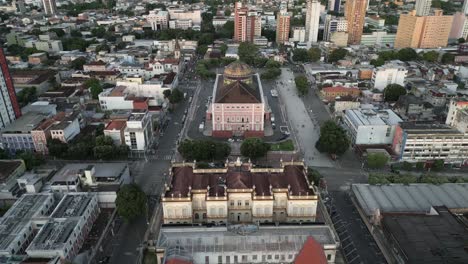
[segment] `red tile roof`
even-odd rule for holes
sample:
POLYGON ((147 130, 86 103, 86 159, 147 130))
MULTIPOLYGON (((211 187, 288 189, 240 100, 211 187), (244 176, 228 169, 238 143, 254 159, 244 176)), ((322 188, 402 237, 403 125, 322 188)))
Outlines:
POLYGON ((355 90, 360 90, 357 88, 349 88, 341 86, 336 86, 334 87, 326 87, 322 89, 324 93, 325 92, 347 92, 355 90))
POLYGON ((122 130, 126 125, 126 121, 111 121, 107 126, 105 129, 106 130, 122 130))
POLYGON ((294 264, 327 264, 327 260, 322 246, 316 241, 311 237, 308 237, 308 238, 304 244, 303 247, 296 257, 294 264))

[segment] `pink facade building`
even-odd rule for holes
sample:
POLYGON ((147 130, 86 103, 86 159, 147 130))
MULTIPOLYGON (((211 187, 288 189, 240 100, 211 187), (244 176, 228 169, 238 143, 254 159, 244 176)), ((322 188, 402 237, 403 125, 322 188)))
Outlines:
POLYGON ((255 137, 264 137, 265 106, 264 97, 261 82, 258 74, 254 73, 250 67, 246 64, 238 62, 233 62, 225 68, 224 74, 218 74, 216 79, 215 86, 213 93, 213 100, 208 110, 207 116, 212 123, 212 136, 225 138, 234 136, 255 137))

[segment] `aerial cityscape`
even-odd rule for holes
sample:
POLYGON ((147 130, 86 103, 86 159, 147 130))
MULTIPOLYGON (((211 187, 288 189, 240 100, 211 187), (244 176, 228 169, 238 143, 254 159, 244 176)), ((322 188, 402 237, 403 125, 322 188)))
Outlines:
POLYGON ((238 263, 317 264, 468 264, 468 0, 140 0, 0 0, 0 264, 234 264, 238 263))

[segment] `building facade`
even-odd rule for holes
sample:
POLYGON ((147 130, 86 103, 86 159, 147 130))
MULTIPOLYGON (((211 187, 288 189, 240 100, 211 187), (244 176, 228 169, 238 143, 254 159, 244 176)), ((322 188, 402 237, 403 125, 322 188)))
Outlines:
POLYGON ((150 13, 146 16, 146 20, 150 23, 152 30, 156 31, 159 30, 166 29, 168 28, 169 18, 169 14, 167 11, 157 10, 153 10, 149 12, 150 13))
POLYGON ((447 115, 446 124, 452 126, 454 128, 456 120, 457 113, 464 109, 468 109, 468 98, 460 98, 458 99, 452 99, 450 102, 448 111, 447 115))
POLYGON ((333 87, 325 87, 321 90, 321 94, 323 98, 327 100, 332 102, 333 100, 334 102, 337 97, 345 97, 358 98, 361 93, 361 92, 359 88, 351 87, 335 86, 333 87))
POLYGON ((176 223, 260 223, 285 222, 297 223, 306 222, 314 222, 316 215, 318 196, 314 187, 307 177, 307 169, 302 162, 282 162, 280 168, 263 168, 253 167, 252 163, 242 163, 239 159, 235 162, 227 162, 225 168, 213 169, 197 169, 195 163, 187 163, 173 164, 170 175, 171 186, 166 186, 166 192, 162 194, 163 220, 165 224, 176 223), (208 181, 202 180, 207 177, 208 181))
POLYGON ((139 112, 133 112, 128 119, 124 131, 125 144, 129 147, 131 151, 146 151, 150 147, 153 142, 153 126, 151 116, 148 112, 144 111, 139 112))
POLYGON ((399 24, 395 41, 395 48, 405 48, 409 47, 414 48, 438 48, 447 46, 448 40, 452 25, 453 16, 444 16, 442 10, 436 10, 433 16, 417 16, 413 10, 410 14, 400 15, 399 24))
POLYGON ((335 32, 347 32, 348 28, 348 23, 345 18, 341 17, 337 18, 330 15, 327 15, 325 19, 324 32, 324 40, 326 41, 330 41, 331 35, 335 32))
POLYGON ((21 112, 19 104, 17 100, 15 89, 13 84, 13 80, 10 74, 7 61, 4 52, 2 48, 0 48, 0 93, 2 99, 4 99, 0 101, 0 129, 3 128, 21 116, 21 112))
POLYGON ((370 46, 392 47, 394 46, 396 37, 396 34, 392 33, 388 33, 385 31, 375 31, 369 34, 363 34, 361 37, 361 45, 370 46))
POLYGON ((343 120, 344 126, 351 138, 351 142, 355 145, 391 145, 393 142, 396 129, 397 129, 398 123, 403 121, 391 110, 384 110, 380 111, 355 109, 345 110, 345 114, 343 120))
POLYGON ((305 27, 293 27, 292 30, 292 38, 289 40, 292 42, 305 42, 305 27))
POLYGON ((248 137, 252 136, 263 137, 264 133, 265 105, 262 85, 259 75, 254 73, 250 67, 246 64, 238 62, 233 62, 225 68, 224 74, 218 74, 215 83, 215 88, 213 92, 213 101, 209 107, 207 113, 208 119, 212 124, 212 136, 217 137, 243 136, 248 137))
POLYGON ((418 16, 428 16, 430 12, 432 1, 430 0, 416 0, 415 9, 417 17, 418 16))
POLYGON ((398 84, 404 87, 404 84, 408 71, 404 66, 399 65, 395 62, 396 63, 389 63, 379 67, 375 68, 373 73, 371 82, 374 88, 383 91, 387 85, 392 84, 398 84))
POLYGON ((43 8, 44 13, 48 16, 52 16, 56 14, 57 12, 56 1, 54 0, 42 0, 43 8))
POLYGON ((305 31, 306 29, 305 35, 306 41, 310 47, 311 43, 316 43, 318 40, 319 24, 320 20, 320 16, 321 4, 319 0, 308 0, 306 4, 306 16, 305 31))
POLYGON ((352 45, 356 45, 360 44, 363 31, 368 0, 348 0, 345 5, 345 17, 348 23, 348 32, 349 36, 348 40, 348 44, 352 45))
POLYGON ((280 44, 284 44, 285 42, 289 41, 290 24, 291 14, 286 11, 282 10, 283 11, 278 12, 277 17, 276 38, 276 43, 280 44))
POLYGON ((235 2, 234 27, 234 40, 237 42, 253 42, 256 37, 261 37, 261 15, 259 15, 257 11, 253 10, 249 10, 248 6, 244 6, 242 2, 235 2))

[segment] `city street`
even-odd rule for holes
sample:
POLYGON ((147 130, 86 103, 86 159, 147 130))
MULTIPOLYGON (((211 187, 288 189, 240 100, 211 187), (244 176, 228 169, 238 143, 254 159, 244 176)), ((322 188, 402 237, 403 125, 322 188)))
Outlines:
POLYGON ((305 160, 306 164, 310 166, 321 167, 333 167, 337 165, 326 155, 321 153, 316 150, 315 145, 316 141, 319 139, 320 129, 319 124, 315 121, 313 121, 304 104, 300 97, 298 96, 294 81, 294 73, 288 68, 282 68, 282 74, 278 80, 279 84, 277 88, 279 95, 285 106, 286 113, 289 118, 289 122, 292 133, 295 137, 305 160))

